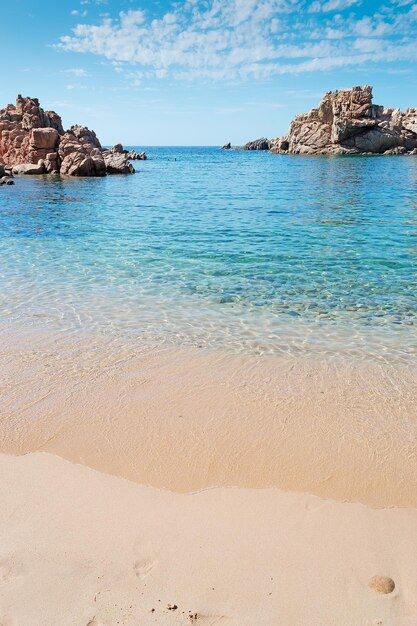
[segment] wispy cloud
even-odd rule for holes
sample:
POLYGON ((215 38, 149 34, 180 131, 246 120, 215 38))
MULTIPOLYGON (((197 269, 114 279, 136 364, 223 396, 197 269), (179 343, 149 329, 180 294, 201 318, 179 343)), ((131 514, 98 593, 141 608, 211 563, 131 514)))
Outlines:
MULTIPOLYGON (((417 61, 417 3, 400 0, 388 0, 375 11, 375 7, 367 13, 359 0, 317 0, 313 3, 301 0, 183 0, 172 5, 171 9, 157 19, 140 9, 121 12, 115 17, 104 16, 96 23, 79 23, 69 35, 62 36, 56 47, 67 51, 95 54, 110 61, 119 73, 123 72, 136 84, 149 77, 160 78, 218 80, 235 80, 264 79, 280 74, 324 71, 346 66, 357 66, 375 62, 417 61)), ((103 0, 89 0, 97 4, 103 0)))
POLYGON ((309 10, 311 12, 323 12, 342 11, 352 6, 353 5, 358 4, 360 0, 327 0, 324 2, 317 1, 313 2, 309 10))
POLYGON ((65 89, 69 91, 78 90, 84 90, 87 88, 85 85, 75 84, 71 84, 73 83, 65 85, 65 89))
POLYGON ((87 71, 83 68, 68 68, 70 69, 65 69, 61 70, 61 73, 77 77, 88 77, 89 75, 87 71))

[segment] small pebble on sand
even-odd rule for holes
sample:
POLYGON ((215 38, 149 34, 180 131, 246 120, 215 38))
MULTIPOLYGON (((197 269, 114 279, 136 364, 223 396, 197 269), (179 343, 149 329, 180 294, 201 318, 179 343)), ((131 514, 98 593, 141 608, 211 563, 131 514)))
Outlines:
POLYGON ((368 586, 373 591, 384 594, 389 594, 393 592, 395 588, 395 584, 393 580, 389 577, 377 575, 370 579, 368 586))

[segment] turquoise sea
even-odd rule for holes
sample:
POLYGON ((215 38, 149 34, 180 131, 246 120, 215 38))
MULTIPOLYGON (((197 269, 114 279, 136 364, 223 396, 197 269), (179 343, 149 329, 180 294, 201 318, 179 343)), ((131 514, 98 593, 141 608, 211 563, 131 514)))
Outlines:
POLYGON ((83 330, 139 341, 146 340, 267 353, 410 361, 417 354, 417 157, 317 157, 274 155, 260 152, 221 151, 217 148, 145 147, 150 160, 136 163, 137 175, 89 179, 19 178, 14 187, 0 187, 0 323, 47 327, 67 333, 83 330))

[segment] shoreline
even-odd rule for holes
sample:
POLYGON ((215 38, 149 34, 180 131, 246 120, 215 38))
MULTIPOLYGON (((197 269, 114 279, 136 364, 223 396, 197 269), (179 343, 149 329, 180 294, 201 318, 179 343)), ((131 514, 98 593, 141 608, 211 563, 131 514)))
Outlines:
POLYGON ((335 500, 361 502, 373 507, 417 506, 417 454, 414 443, 417 435, 416 366, 346 363, 235 354, 211 349, 144 346, 138 354, 138 346, 77 334, 69 338, 52 333, 10 329, 0 334, 1 390, 0 408, 2 444, 0 452, 19 454, 44 451, 141 484, 185 493, 213 487, 272 488, 308 493, 335 500))

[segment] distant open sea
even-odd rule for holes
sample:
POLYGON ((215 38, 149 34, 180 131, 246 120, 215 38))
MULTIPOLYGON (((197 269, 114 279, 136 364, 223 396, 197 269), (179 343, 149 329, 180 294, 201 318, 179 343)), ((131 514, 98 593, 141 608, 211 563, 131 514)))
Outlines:
POLYGON ((137 175, 95 179, 18 178, 14 187, 0 187, 0 323, 51 328, 68 334, 80 331, 116 335, 127 341, 145 340, 275 354, 409 361, 417 354, 417 157, 332 157, 282 156, 259 152, 225 151, 210 147, 143 147, 150 160, 136 162, 137 175))

